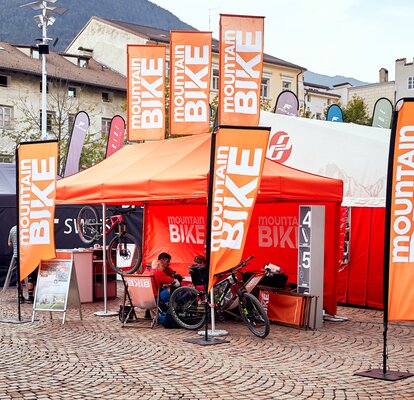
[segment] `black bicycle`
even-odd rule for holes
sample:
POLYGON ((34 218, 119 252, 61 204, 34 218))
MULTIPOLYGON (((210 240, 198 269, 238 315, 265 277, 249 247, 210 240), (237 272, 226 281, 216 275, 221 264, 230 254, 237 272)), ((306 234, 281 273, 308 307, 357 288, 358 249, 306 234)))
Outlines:
MULTIPOLYGON (((262 305, 257 298, 250 293, 248 293, 244 284, 238 277, 238 271, 245 266, 254 257, 251 256, 227 272, 216 275, 221 279, 214 287, 214 305, 208 301, 208 294, 203 290, 199 290, 194 287, 188 286, 183 286, 177 289, 172 293, 169 304, 170 313, 178 325, 186 329, 199 329, 206 321, 205 305, 206 301, 215 311, 220 313, 229 309, 233 306, 235 301, 238 301, 238 308, 242 319, 252 333, 261 338, 268 336, 270 329, 270 325, 267 314, 262 305)), ((193 283, 197 287, 204 283, 203 270, 199 267, 191 267, 190 271, 193 283)))
MULTIPOLYGON (((132 213, 136 210, 133 206, 125 209, 117 207, 107 209, 114 213, 106 218, 105 222, 106 236, 114 231, 115 235, 109 243, 107 250, 107 258, 109 266, 116 272, 122 275, 134 273, 140 267, 142 259, 142 251, 140 243, 130 234, 127 232, 127 228, 125 220, 125 214, 132 213)), ((86 204, 79 212, 77 218, 77 228, 79 237, 84 243, 89 244, 100 240, 103 235, 102 223, 99 217, 96 209, 92 206, 86 204)))

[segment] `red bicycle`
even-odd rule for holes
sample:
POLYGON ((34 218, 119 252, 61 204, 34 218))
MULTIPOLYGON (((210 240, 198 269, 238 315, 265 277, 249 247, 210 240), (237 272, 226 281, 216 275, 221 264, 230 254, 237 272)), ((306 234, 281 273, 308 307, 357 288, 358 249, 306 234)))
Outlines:
MULTIPOLYGON (((113 232, 115 233, 107 248, 107 258, 109 266, 116 272, 122 275, 135 273, 141 265, 142 255, 141 245, 131 234, 127 233, 127 228, 124 215, 135 211, 135 207, 129 207, 125 209, 117 207, 118 208, 108 208, 113 214, 106 218, 105 222, 106 236, 113 232)), ((77 224, 78 234, 80 238, 84 243, 89 244, 100 240, 103 235, 102 223, 99 217, 96 209, 92 206, 86 204, 79 212, 77 218, 77 224)))

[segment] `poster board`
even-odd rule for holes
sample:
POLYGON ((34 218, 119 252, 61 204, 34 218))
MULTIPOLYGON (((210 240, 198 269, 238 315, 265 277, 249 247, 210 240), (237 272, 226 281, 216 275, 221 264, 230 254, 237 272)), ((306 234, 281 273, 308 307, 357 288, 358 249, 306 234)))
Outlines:
POLYGON ((63 317, 62 324, 65 323, 67 309, 72 307, 79 308, 80 320, 82 318, 80 299, 76 276, 76 270, 73 266, 73 257, 68 258, 57 258, 46 261, 42 260, 39 267, 37 282, 33 307, 32 322, 34 321, 36 311, 63 312, 63 317))

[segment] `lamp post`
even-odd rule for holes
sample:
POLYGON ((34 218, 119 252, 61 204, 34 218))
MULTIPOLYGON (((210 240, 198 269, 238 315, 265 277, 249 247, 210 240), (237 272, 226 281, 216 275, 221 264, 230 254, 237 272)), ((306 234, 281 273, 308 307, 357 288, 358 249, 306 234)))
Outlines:
POLYGON ((53 39, 47 37, 47 26, 51 26, 55 21, 55 17, 51 14, 63 14, 68 10, 65 8, 51 6, 50 3, 54 4, 58 0, 41 0, 33 2, 20 6, 23 7, 27 7, 37 11, 40 10, 42 14, 34 16, 35 22, 37 23, 38 27, 42 29, 42 38, 41 43, 38 44, 39 55, 42 54, 42 104, 41 109, 42 109, 41 132, 41 140, 47 140, 48 136, 47 129, 47 80, 46 59, 46 55, 49 54, 49 41, 53 39))

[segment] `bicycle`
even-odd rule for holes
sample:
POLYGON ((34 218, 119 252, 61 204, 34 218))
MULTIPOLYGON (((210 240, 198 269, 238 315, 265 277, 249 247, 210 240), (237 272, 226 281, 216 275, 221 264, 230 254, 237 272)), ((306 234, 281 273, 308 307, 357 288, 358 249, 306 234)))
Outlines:
POLYGON ((206 319, 205 306, 206 302, 218 312, 222 312, 228 310, 238 299, 238 306, 241 318, 251 332, 262 339, 269 335, 270 325, 267 314, 262 305, 257 298, 247 291, 245 285, 237 276, 238 271, 245 266, 254 257, 251 256, 228 271, 217 275, 219 277, 227 276, 214 285, 215 293, 215 299, 214 304, 209 303, 208 298, 208 294, 204 290, 198 290, 197 287, 204 282, 203 271, 198 267, 191 267, 190 272, 193 283, 196 287, 187 286, 183 286, 177 289, 172 293, 169 304, 170 312, 176 322, 180 327, 193 330, 198 329, 205 323, 206 319))
MULTIPOLYGON (((131 234, 127 233, 127 229, 124 215, 135 211, 134 206, 126 209, 118 208, 109 208, 114 214, 106 218, 105 222, 106 236, 115 231, 115 235, 109 243, 107 250, 107 258, 109 266, 116 272, 122 275, 135 273, 140 266, 142 258, 142 253, 141 246, 135 238, 131 234)), ((84 243, 89 244, 100 240, 103 235, 102 223, 95 208, 87 204, 79 211, 76 222, 79 237, 84 243)))

